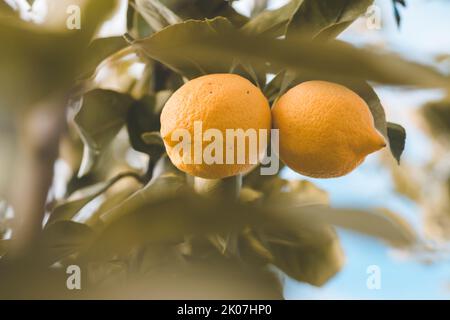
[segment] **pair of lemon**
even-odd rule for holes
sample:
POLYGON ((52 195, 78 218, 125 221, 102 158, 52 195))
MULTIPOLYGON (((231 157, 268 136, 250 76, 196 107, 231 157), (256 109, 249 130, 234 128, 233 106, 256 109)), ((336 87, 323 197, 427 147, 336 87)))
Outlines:
POLYGON ((323 81, 308 81, 295 86, 277 100, 271 110, 266 98, 259 88, 243 77, 233 74, 211 74, 191 80, 178 89, 165 104, 161 116, 161 133, 168 155, 177 168, 194 176, 211 179, 218 179, 247 172, 254 166, 250 163, 214 164, 186 162, 178 154, 172 134, 180 128, 194 135, 194 122, 201 121, 204 130, 217 129, 225 135, 226 129, 242 129, 269 130, 273 128, 279 130, 279 158, 293 170, 307 176, 322 178, 337 177, 347 174, 358 166, 367 155, 386 146, 385 138, 375 129, 373 117, 367 104, 359 95, 342 85, 323 81))

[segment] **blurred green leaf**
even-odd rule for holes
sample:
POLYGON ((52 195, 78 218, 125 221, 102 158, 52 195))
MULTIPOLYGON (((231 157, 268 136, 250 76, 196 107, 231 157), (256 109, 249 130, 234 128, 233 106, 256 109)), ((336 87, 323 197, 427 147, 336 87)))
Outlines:
POLYGON ((17 15, 17 12, 9 5, 4 1, 0 1, 0 13, 2 16, 13 15, 17 15))
POLYGON ((83 156, 83 160, 78 175, 83 176, 89 172, 93 168, 96 158, 99 154, 113 139, 125 124, 128 111, 133 101, 133 99, 128 95, 109 90, 96 89, 85 94, 83 98, 81 107, 74 119, 76 125, 85 146, 83 156))
POLYGON ((253 65, 263 64, 270 60, 272 71, 288 69, 296 72, 306 78, 313 79, 322 78, 337 82, 355 83, 370 80, 380 83, 403 85, 410 85, 447 88, 450 83, 448 77, 438 72, 433 68, 407 61, 396 55, 385 53, 378 53, 364 49, 356 48, 342 42, 313 42, 299 38, 283 40, 276 40, 255 36, 247 36, 230 28, 225 19, 220 18, 209 21, 191 21, 171 26, 152 36, 134 43, 137 48, 142 48, 149 56, 166 64, 175 70, 182 70, 183 74, 189 77, 194 77, 205 73, 220 72, 225 72, 237 58, 241 61, 252 61, 253 65), (221 33, 213 31, 220 29, 221 33), (182 51, 183 55, 177 53, 182 51), (214 28, 209 27, 214 24, 214 28))
POLYGON ((133 194, 140 189, 137 185, 130 185, 125 188, 117 192, 111 193, 113 194, 108 195, 104 202, 100 205, 98 209, 93 212, 91 216, 87 219, 85 223, 93 228, 101 225, 101 221, 100 217, 117 206, 118 206, 133 194))
POLYGON ((261 203, 262 201, 263 196, 264 196, 262 192, 260 192, 248 187, 242 187, 239 194, 239 200, 241 203, 245 203, 254 204, 261 203))
POLYGON ((268 82, 264 89, 264 93, 265 95, 268 99, 271 104, 275 101, 282 92, 286 82, 285 81, 286 70, 283 70, 278 73, 275 76, 270 82, 268 82))
POLYGON ((164 168, 158 168, 160 171, 146 186, 135 193, 118 206, 113 208, 100 217, 104 222, 108 223, 116 220, 120 217, 128 215, 130 212, 134 212, 143 206, 150 205, 154 202, 175 196, 183 188, 185 181, 184 176, 172 170, 171 166, 172 165, 160 159, 159 164, 163 163, 164 168))
POLYGON ((447 98, 443 100, 430 102, 424 105, 422 109, 422 113, 429 125, 432 134, 437 137, 442 137, 447 140, 450 133, 450 102, 447 98))
POLYGON ((276 177, 278 181, 274 181, 267 187, 274 186, 266 193, 268 202, 275 206, 280 206, 282 207, 287 204, 293 206, 327 205, 329 202, 329 197, 326 191, 322 190, 313 183, 306 180, 289 180, 283 179, 276 177))
POLYGON ((88 226, 71 221, 58 221, 45 228, 37 242, 33 251, 33 256, 37 264, 44 264, 49 265, 60 260, 61 259, 75 253, 89 245, 94 240, 94 233, 88 226))
POLYGON ((84 78, 88 77, 92 75, 99 64, 108 57, 120 50, 124 48, 128 45, 124 37, 120 36, 115 37, 100 38, 93 40, 87 49, 87 53, 83 63, 81 75, 84 78))
POLYGON ((242 31, 250 35, 264 34, 268 36, 276 37, 284 35, 286 33, 288 24, 291 19, 300 6, 303 0, 292 0, 285 5, 275 10, 268 11, 264 11, 255 17, 253 18, 242 27, 242 31))
POLYGON ((401 125, 389 122, 387 124, 387 134, 389 138, 389 143, 390 149, 397 162, 400 163, 400 159, 401 155, 402 154, 405 147, 406 133, 405 129, 401 126, 401 125))
POLYGON ((260 88, 264 88, 266 81, 266 71, 264 65, 259 64, 255 65, 248 61, 243 61, 235 60, 230 68, 230 73, 237 74, 247 79, 260 88))
POLYGON ((373 2, 373 0, 336 0, 332 1, 322 0, 303 0, 301 4, 292 17, 289 22, 286 37, 296 36, 299 34, 308 34, 310 38, 330 39, 335 37, 349 26, 352 22, 365 13, 367 9, 373 2))
POLYGON ((75 197, 72 197, 62 203, 59 204, 54 207, 46 224, 47 226, 58 221, 66 220, 70 220, 86 205, 107 190, 118 181, 126 177, 132 177, 136 179, 139 179, 138 175, 134 173, 122 173, 109 180, 104 182, 100 182, 94 185, 76 191, 75 197))
POLYGON ((136 11, 141 14, 144 19, 152 29, 154 31, 159 31, 164 28, 168 26, 173 24, 180 23, 182 20, 173 12, 159 1, 157 0, 135 0, 136 11))
POLYGON ((219 17, 210 20, 200 21, 191 20, 178 24, 170 26, 160 31, 145 39, 136 41, 133 46, 143 50, 151 59, 158 60, 175 71, 189 78, 194 78, 201 75, 212 73, 228 72, 232 64, 233 58, 230 56, 222 56, 221 59, 204 60, 195 54, 191 54, 189 49, 198 45, 203 39, 213 37, 221 38, 221 35, 233 28, 230 22, 224 18, 219 17))
POLYGON ((268 2, 270 1, 266 0, 254 0, 250 16, 253 17, 257 16, 259 14, 265 10, 266 10, 269 3, 268 2))
POLYGON ((262 216, 249 207, 234 203, 227 203, 217 199, 201 197, 190 192, 184 186, 184 178, 173 173, 167 173, 159 176, 143 189, 136 193, 121 204, 105 214, 102 218, 106 225, 105 229, 88 254, 95 257, 100 254, 105 255, 121 252, 125 252, 139 243, 180 243, 186 236, 212 234, 240 230, 252 221, 256 223, 262 216))
POLYGON ((335 37, 344 30, 355 20, 364 13, 369 5, 373 3, 373 0, 338 0, 334 1, 320 0, 293 0, 278 9, 270 11, 264 11, 248 22, 242 29, 246 34, 264 34, 271 37, 277 37, 286 35, 288 37, 295 37, 299 34, 311 38, 330 39, 335 37))
POLYGON ((220 16, 224 17, 230 20, 233 25, 240 26, 247 22, 249 19, 235 11, 231 4, 232 1, 224 0, 162 0, 160 1, 168 7, 178 15, 184 19, 196 19, 200 20, 205 18, 210 19, 220 16))
POLYGON ((1 239, 0 242, 0 257, 1 257, 7 253, 10 244, 10 240, 5 239, 1 239))
POLYGON ((323 206, 313 206, 309 208, 299 208, 297 213, 293 212, 287 215, 293 224, 295 224, 295 216, 302 216, 324 222, 381 239, 393 246, 400 247, 406 247, 418 244, 418 239, 417 234, 407 221, 395 214, 385 209, 376 210, 369 212, 361 210, 351 209, 335 209, 323 206))
POLYGON ((271 263, 278 267, 289 276, 299 281, 305 282, 317 286, 322 286, 341 269, 344 263, 344 255, 335 231, 331 226, 324 224, 307 223, 300 226, 297 223, 296 228, 287 225, 283 226, 265 227, 259 234, 259 238, 261 242, 273 256, 271 263))
POLYGON ((105 0, 87 1, 83 9, 83 27, 79 30, 70 32, 66 30, 58 31, 50 31, 40 26, 30 22, 25 22, 14 16, 1 17, 0 22, 0 41, 2 45, 0 52, 0 68, 3 72, 0 76, 0 106, 8 108, 24 108, 52 95, 65 95, 70 88, 74 84, 75 78, 82 63, 82 58, 90 40, 100 24, 109 12, 114 8, 116 1, 105 0))

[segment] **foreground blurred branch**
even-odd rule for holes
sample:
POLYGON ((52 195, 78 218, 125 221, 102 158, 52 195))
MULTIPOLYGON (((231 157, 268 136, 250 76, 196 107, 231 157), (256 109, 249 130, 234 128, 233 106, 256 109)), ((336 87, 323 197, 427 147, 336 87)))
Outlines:
POLYGON ((18 156, 15 166, 15 180, 11 188, 11 202, 15 215, 15 221, 13 235, 13 254, 17 255, 26 250, 42 229, 42 224, 45 213, 45 205, 49 189, 52 183, 53 177, 54 163, 58 155, 59 138, 65 126, 65 112, 63 106, 64 99, 59 98, 48 100, 18 115, 17 124, 19 137, 18 156))

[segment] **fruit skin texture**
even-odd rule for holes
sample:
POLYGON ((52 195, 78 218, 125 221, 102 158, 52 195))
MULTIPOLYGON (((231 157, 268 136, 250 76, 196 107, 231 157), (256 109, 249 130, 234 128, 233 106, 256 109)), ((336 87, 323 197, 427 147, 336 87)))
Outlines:
POLYGON ((374 128, 374 120, 369 108, 365 101, 353 91, 339 84, 323 81, 307 81, 291 89, 278 100, 272 110, 273 124, 275 128, 279 129, 280 138, 279 153, 280 159, 293 170, 307 176, 319 178, 329 178, 342 176, 350 172, 363 162, 364 158, 369 154, 386 146, 385 138, 374 128))
MULTIPOLYGON (((177 168, 192 175, 209 179, 218 179, 233 176, 248 171, 255 166, 248 161, 248 140, 246 140, 246 160, 244 164, 237 164, 237 160, 232 164, 216 164, 207 164, 202 160, 202 164, 186 163, 175 156, 174 147, 179 141, 173 142, 171 138, 172 132, 177 129, 187 129, 193 138, 192 143, 194 143, 194 121, 202 121, 202 129, 203 133, 208 129, 217 129, 222 132, 224 139, 223 157, 226 153, 225 146, 225 129, 265 129, 269 135, 271 127, 271 111, 267 100, 259 88, 243 77, 233 74, 210 74, 191 80, 178 89, 167 101, 161 113, 161 134, 169 157, 177 168)), ((203 142, 203 151, 207 145, 211 142, 203 142)))

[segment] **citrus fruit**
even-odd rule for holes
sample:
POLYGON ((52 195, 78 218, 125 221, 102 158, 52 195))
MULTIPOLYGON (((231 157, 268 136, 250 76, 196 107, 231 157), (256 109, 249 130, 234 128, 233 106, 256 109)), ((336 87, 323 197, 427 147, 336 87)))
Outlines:
POLYGON ((310 177, 327 178, 342 176, 350 172, 363 162, 367 155, 386 146, 385 138, 375 129, 373 117, 367 104, 361 97, 347 87, 334 83, 323 81, 308 81, 295 86, 277 100, 272 110, 273 126, 279 130, 279 155, 281 160, 294 171, 310 177))
MULTIPOLYGON (((256 165, 252 160, 259 156, 264 150, 249 147, 252 139, 254 144, 254 133, 264 129, 268 136, 271 128, 271 116, 270 107, 267 100, 259 88, 243 77, 233 74, 210 74, 189 81, 172 94, 164 106, 161 115, 161 136, 164 142, 168 156, 177 168, 194 176, 210 179, 217 179, 236 175, 249 170, 256 165), (245 144, 239 145, 238 138, 227 136, 227 132, 237 132, 240 128, 241 132, 250 133, 244 139, 245 144), (189 133, 191 139, 189 148, 180 149, 179 144, 185 137, 184 133, 189 133), (208 152, 218 161, 210 162, 205 156, 208 152), (211 152, 211 143, 219 143, 218 147, 211 152), (200 126, 202 135, 198 132, 200 126), (220 146, 220 139, 223 139, 220 146), (222 161, 217 160, 222 157, 222 161)), ((256 141, 259 146, 259 134, 257 134, 256 141)))

